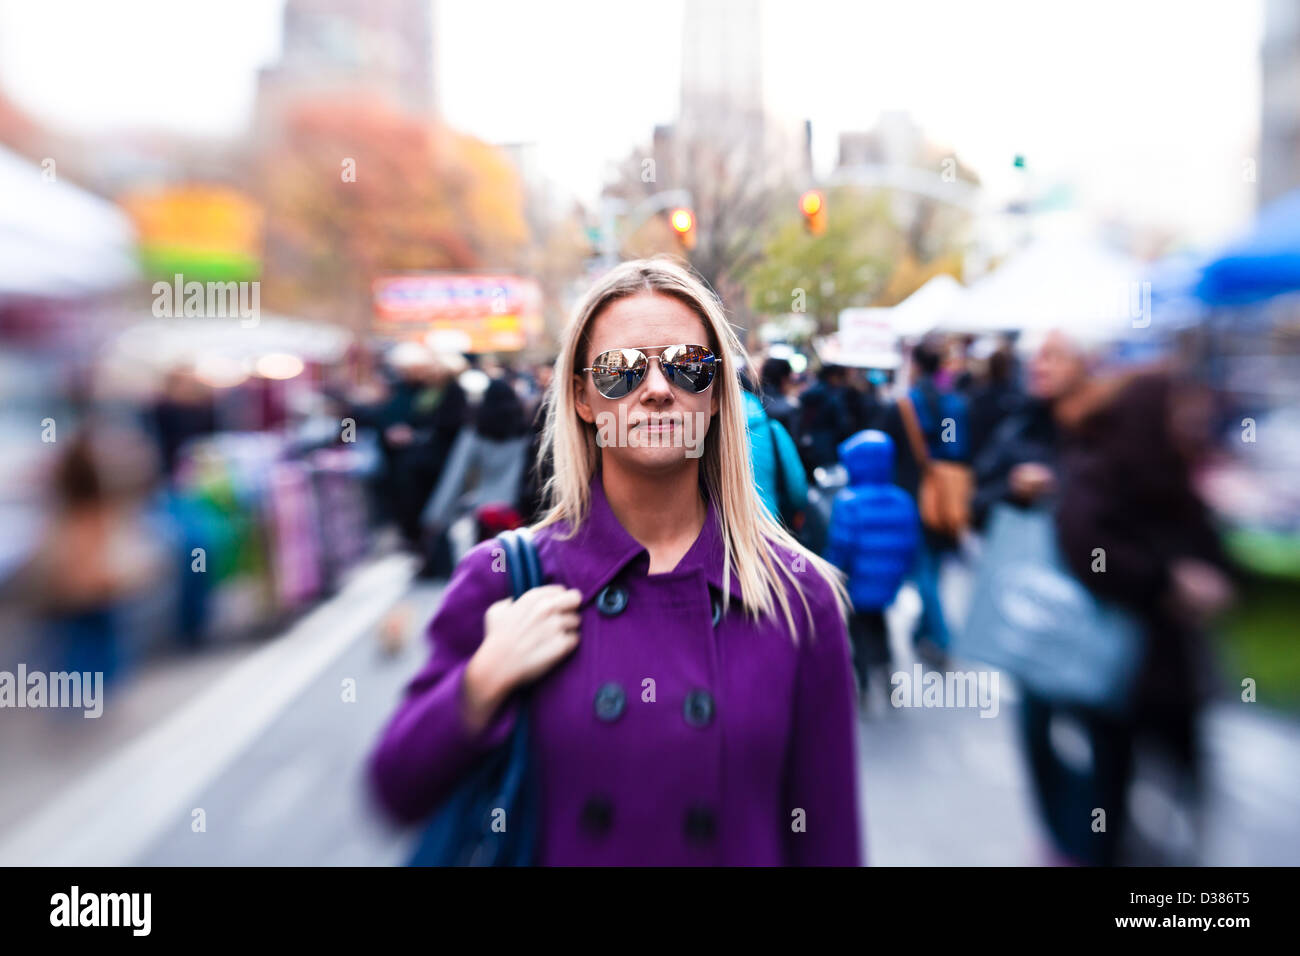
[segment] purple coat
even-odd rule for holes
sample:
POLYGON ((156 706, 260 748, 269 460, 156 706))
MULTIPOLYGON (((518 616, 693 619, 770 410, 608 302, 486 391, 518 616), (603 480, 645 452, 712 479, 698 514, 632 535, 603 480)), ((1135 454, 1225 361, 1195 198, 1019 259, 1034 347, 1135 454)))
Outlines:
MULTIPOLYGON (((536 539, 546 579, 582 591, 580 641, 574 652, 538 682, 532 700, 532 733, 541 786, 538 861, 543 865, 860 865, 854 698, 846 627, 832 589, 811 569, 805 570, 812 629, 796 594, 790 595, 796 623, 803 628, 796 648, 778 608, 775 618, 755 626, 739 607, 740 587, 731 576, 732 608, 714 624, 722 583, 722 541, 712 501, 702 532, 674 571, 648 576, 649 554, 613 516, 598 472, 592 481, 590 516, 573 539, 559 540, 557 525, 538 532, 536 539)), ((512 698, 476 739, 463 724, 457 704, 466 663, 483 638, 485 610, 509 594, 508 575, 492 569, 494 541, 477 544, 459 563, 428 629, 433 656, 412 681, 369 764, 373 789, 388 812, 404 822, 424 819, 477 756, 507 740, 519 704, 512 698)))

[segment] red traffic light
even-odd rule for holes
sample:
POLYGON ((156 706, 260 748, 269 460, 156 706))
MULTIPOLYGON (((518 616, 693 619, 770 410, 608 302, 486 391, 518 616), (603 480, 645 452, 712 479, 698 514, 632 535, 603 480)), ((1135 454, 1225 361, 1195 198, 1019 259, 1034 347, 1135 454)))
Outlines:
POLYGON ((691 210, 683 207, 679 207, 671 211, 669 218, 669 223, 676 234, 682 246, 687 249, 694 248, 696 235, 695 228, 695 219, 691 210))
POLYGON ((820 235, 825 232, 826 224, 825 202, 822 192, 814 189, 803 193, 799 201, 799 208, 804 217, 807 230, 814 235, 820 235))

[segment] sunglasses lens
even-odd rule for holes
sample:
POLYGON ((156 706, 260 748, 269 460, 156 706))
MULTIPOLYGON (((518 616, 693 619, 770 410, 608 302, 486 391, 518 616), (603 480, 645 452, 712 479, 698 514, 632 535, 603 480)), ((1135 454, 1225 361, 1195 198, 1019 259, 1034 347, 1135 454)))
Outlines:
POLYGON ((666 348, 662 354, 662 363, 665 371, 672 382, 685 390, 697 393, 706 390, 712 383, 716 367, 714 354, 706 347, 694 345, 679 345, 666 348))
POLYGON ((593 369, 592 373, 594 386, 607 398, 615 399, 625 396, 637 386, 645 375, 647 364, 646 356, 637 349, 617 349, 601 353, 592 363, 593 369))

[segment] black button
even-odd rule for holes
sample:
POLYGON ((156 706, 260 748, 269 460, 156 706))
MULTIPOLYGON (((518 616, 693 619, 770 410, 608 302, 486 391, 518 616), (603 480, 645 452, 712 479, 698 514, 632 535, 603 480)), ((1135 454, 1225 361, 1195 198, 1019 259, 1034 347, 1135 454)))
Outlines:
POLYGON ((683 712, 687 723, 696 727, 704 727, 711 723, 714 715, 714 700, 707 690, 697 689, 690 692, 685 698, 683 712))
POLYGON ((616 683, 611 682, 603 685, 599 688, 595 698, 595 713, 600 720, 610 722, 618 719, 624 711, 626 704, 626 696, 624 690, 616 683))
POLYGON ((684 820, 684 832, 688 840, 694 843, 706 843, 712 841, 716 834, 716 819, 712 810, 702 806, 694 806, 687 810, 684 820))
POLYGON ((583 829, 594 835, 602 835, 608 832, 612 826, 613 806, 609 799, 602 796, 593 796, 587 800, 582 809, 580 819, 580 823, 583 829))
POLYGON ((607 616, 614 616, 623 612, 628 605, 628 595, 626 589, 611 584, 600 591, 596 600, 596 605, 599 612, 607 616))
POLYGON ((716 628, 721 620, 723 613, 723 608, 721 598, 715 594, 711 593, 712 621, 713 626, 716 628))

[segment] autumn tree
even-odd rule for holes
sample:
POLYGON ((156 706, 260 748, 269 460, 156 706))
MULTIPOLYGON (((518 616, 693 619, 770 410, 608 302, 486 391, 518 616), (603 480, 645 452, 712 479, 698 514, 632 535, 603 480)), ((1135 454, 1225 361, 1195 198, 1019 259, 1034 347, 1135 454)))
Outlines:
POLYGON ((887 193, 864 194, 852 189, 838 189, 827 195, 826 229, 821 235, 810 235, 796 212, 796 196, 789 196, 790 214, 770 233, 755 264, 743 276, 751 308, 760 314, 775 315, 804 312, 815 319, 821 332, 834 331, 841 309, 869 305, 884 288, 905 249, 905 238, 892 220, 887 193))
POLYGON ((267 211, 266 298, 278 308, 332 318, 360 328, 369 321, 371 281, 384 274, 409 270, 516 269, 528 240, 519 181, 507 159, 493 147, 443 127, 433 126, 370 100, 336 100, 303 102, 287 112, 282 133, 262 157, 260 182, 267 211))
POLYGON ((719 106, 676 126, 658 127, 651 146, 631 152, 620 165, 604 193, 624 199, 630 206, 664 190, 682 190, 689 193, 696 222, 696 246, 683 251, 663 216, 653 217, 619 237, 623 254, 637 256, 667 251, 681 255, 720 295, 742 327, 750 323, 742 277, 763 257, 763 239, 783 197, 801 177, 799 150, 773 136, 764 116, 719 106))

